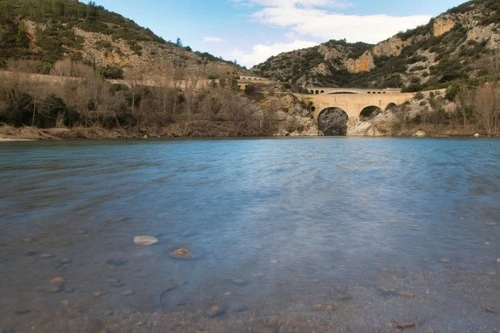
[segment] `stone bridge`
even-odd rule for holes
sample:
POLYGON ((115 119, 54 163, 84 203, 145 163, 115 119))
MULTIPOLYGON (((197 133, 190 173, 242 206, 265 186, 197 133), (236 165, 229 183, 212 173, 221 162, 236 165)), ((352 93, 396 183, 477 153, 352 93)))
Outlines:
MULTIPOLYGON (((318 124, 318 128, 326 135, 346 135, 348 125, 353 125, 356 121, 370 119, 379 113, 389 109, 394 106, 402 104, 414 98, 414 93, 401 93, 397 91, 384 90, 346 89, 342 89, 338 93, 308 94, 296 94, 297 97, 309 106, 314 118, 318 124)), ((339 90, 338 88, 333 88, 328 91, 335 91, 339 90)), ((326 92, 328 88, 323 88, 326 92)))

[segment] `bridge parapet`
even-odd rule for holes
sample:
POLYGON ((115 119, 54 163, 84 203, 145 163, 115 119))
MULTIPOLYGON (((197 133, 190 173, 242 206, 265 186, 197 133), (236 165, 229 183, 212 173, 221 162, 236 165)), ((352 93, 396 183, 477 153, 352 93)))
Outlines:
POLYGON ((310 94, 315 95, 341 94, 386 94, 399 93, 402 91, 396 88, 374 89, 349 88, 338 88, 316 87, 310 87, 306 88, 310 94))

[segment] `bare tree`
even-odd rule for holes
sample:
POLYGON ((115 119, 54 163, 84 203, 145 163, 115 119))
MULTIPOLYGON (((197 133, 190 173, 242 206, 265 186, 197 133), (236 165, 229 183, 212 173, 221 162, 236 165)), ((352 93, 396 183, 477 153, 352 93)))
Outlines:
POLYGON ((488 135, 496 134, 500 132, 500 86, 497 84, 488 84, 477 89, 474 98, 474 104, 475 114, 481 127, 485 130, 488 135))

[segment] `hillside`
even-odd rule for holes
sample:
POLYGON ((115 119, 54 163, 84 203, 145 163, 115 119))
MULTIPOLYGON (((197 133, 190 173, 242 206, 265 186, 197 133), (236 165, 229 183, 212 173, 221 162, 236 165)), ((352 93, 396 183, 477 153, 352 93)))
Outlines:
POLYGON ((190 71, 195 71, 207 77, 217 77, 223 74, 238 72, 242 69, 230 62, 223 61, 207 53, 194 52, 188 47, 165 41, 148 29, 142 28, 134 22, 91 2, 84 4, 74 0, 0 0, 0 68, 11 66, 20 67, 24 71, 39 73, 49 73, 55 63, 64 58, 70 58, 102 69, 105 76, 114 77, 123 76, 123 71, 137 73, 161 73, 167 64, 190 71))
POLYGON ((418 91, 424 88, 434 88, 445 87, 456 81, 468 79, 489 80, 500 72, 500 2, 496 0, 475 0, 462 4, 431 20, 428 24, 396 35, 376 45, 371 45, 360 43, 351 44, 344 41, 330 41, 315 47, 281 54, 251 68, 255 73, 265 77, 288 82, 305 87, 310 86, 362 87, 371 88, 402 88, 408 91, 418 91))

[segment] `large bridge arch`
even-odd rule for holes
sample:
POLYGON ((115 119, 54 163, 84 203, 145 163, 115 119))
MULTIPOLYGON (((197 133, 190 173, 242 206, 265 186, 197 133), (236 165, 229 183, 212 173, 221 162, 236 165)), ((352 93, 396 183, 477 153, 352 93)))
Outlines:
POLYGON ((348 127, 349 117, 347 113, 342 108, 336 107, 327 107, 320 111, 317 119, 318 125, 318 129, 322 131, 325 136, 346 136, 348 127))

